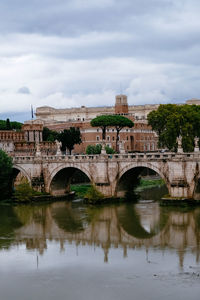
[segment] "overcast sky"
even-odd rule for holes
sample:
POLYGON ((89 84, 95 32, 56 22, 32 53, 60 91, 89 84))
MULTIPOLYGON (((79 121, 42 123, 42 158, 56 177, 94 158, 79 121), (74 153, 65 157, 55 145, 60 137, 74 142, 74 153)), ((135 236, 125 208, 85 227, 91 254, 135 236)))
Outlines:
POLYGON ((180 102, 193 98, 200 98, 200 0, 7 0, 0 2, 0 116, 23 121, 30 118, 30 106, 36 107, 46 105, 61 108, 85 105, 92 106, 113 105, 115 101, 115 95, 121 93, 127 94, 129 104, 180 102))

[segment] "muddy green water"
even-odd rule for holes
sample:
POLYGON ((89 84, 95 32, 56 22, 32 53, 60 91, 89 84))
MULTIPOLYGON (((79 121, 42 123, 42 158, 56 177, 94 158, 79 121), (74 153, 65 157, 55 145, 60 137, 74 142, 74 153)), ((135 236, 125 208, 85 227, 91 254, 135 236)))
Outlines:
POLYGON ((39 205, 0 206, 0 300, 7 300, 63 300, 130 300, 185 299, 196 300, 200 298, 200 208, 182 209, 160 207, 157 202, 141 201, 137 204, 130 204, 110 205, 98 207, 88 207, 77 200, 71 203, 61 202, 39 205))

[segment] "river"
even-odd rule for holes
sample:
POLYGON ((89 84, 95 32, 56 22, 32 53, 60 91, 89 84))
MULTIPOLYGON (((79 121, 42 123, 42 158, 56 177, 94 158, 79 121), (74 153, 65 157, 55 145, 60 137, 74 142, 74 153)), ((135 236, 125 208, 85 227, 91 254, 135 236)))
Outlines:
POLYGON ((45 300, 95 300, 154 300, 167 299, 198 300, 200 292, 200 207, 192 208, 160 207, 158 202, 142 199, 136 204, 131 203, 106 205, 95 207, 85 205, 82 201, 76 200, 72 202, 57 202, 49 204, 27 205, 0 205, 0 300, 34 300, 38 299, 45 300))

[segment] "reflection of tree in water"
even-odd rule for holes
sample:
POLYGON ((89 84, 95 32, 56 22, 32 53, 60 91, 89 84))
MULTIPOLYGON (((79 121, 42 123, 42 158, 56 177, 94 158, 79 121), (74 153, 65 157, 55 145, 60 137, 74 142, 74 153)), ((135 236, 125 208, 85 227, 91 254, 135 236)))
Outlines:
POLYGON ((73 232, 75 233, 84 230, 88 223, 90 218, 88 214, 86 213, 86 209, 82 206, 80 204, 78 205, 71 203, 65 203, 65 205, 57 206, 52 208, 51 212, 54 219, 58 226, 66 232, 73 232))
POLYGON ((162 212, 162 208, 160 208, 161 211, 159 221, 155 224, 153 229, 152 230, 151 228, 149 233, 141 224, 141 217, 138 213, 136 209, 136 207, 133 203, 133 205, 125 205, 119 210, 117 210, 118 219, 120 224, 125 231, 130 235, 136 238, 141 239, 147 239, 152 237, 156 235, 161 231, 162 231, 165 226, 167 222, 168 218, 167 214, 163 213, 162 212))
POLYGON ((47 217, 47 213, 48 205, 41 205, 37 204, 39 205, 20 205, 15 207, 14 210, 16 214, 20 220, 23 224, 24 225, 30 224, 30 223, 34 222, 45 225, 46 220, 48 216, 47 217))
POLYGON ((11 206, 5 206, 1 205, 0 210, 0 249, 3 248, 9 248, 13 242, 15 238, 15 230, 22 226, 23 224, 20 222, 13 209, 11 206))

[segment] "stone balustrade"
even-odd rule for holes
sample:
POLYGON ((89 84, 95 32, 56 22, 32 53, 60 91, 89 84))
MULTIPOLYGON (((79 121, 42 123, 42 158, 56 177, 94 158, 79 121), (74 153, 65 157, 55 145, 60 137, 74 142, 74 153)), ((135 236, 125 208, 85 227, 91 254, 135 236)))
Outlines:
POLYGON ((14 163, 23 162, 21 161, 26 162, 42 160, 43 162, 58 161, 76 161, 105 160, 112 160, 116 161, 116 160, 120 161, 129 160, 141 160, 145 161, 152 160, 185 160, 183 159, 191 160, 195 160, 200 158, 200 153, 193 153, 195 152, 188 153, 180 153, 182 154, 171 152, 162 153, 158 152, 153 153, 151 152, 147 152, 145 153, 139 153, 123 154, 101 155, 41 155, 40 157, 32 156, 21 156, 15 155, 11 157, 13 157, 13 161, 14 163))

